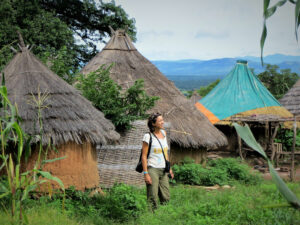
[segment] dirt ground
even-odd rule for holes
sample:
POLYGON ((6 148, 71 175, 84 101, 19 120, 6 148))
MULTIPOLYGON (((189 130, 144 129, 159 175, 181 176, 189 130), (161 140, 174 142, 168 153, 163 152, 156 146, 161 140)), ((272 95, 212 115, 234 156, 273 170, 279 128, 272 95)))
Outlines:
MULTIPOLYGON (((283 172, 277 171, 279 175, 282 179, 286 181, 290 181, 290 172, 283 172)), ((296 168, 295 176, 295 180, 293 181, 299 182, 300 180, 300 167, 296 168)), ((265 172, 267 173, 263 173, 263 175, 264 179, 269 180, 273 179, 272 178, 269 172, 265 172)))
MULTIPOLYGON (((275 169, 281 178, 286 181, 291 181, 290 175, 291 165, 291 160, 290 158, 286 158, 280 160, 277 167, 274 166, 275 169)), ((297 158, 295 158, 295 170, 294 181, 300 182, 300 161, 299 157, 297 158)), ((272 178, 268 168, 267 164, 265 160, 260 159, 261 163, 266 167, 265 171, 261 171, 264 178, 264 179, 269 180, 273 179, 272 178)), ((246 160, 251 167, 254 168, 258 166, 257 164, 259 164, 257 158, 248 158, 246 160)))

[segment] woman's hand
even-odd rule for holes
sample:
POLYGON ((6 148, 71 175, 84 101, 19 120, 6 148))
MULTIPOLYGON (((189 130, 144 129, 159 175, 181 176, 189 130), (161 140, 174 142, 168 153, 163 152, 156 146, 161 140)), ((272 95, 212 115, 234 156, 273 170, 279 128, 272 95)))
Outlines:
POLYGON ((152 180, 149 174, 148 173, 144 175, 145 183, 151 185, 152 184, 152 180))
POLYGON ((174 177, 174 174, 171 168, 170 171, 171 179, 175 178, 174 177))

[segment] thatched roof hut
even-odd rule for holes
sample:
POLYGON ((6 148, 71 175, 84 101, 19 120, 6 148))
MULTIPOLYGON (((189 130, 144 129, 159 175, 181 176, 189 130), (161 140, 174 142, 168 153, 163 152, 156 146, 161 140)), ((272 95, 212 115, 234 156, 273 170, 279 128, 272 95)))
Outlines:
POLYGON ((191 97, 190 98, 190 102, 191 100, 192 104, 196 104, 196 102, 197 102, 202 99, 202 98, 197 91, 194 91, 191 97))
MULTIPOLYGON (((8 96, 11 102, 17 105, 19 115, 22 120, 21 126, 26 133, 33 136, 39 134, 39 129, 37 121, 37 107, 31 104, 33 96, 37 97, 39 92, 41 96, 47 93, 48 97, 44 103, 46 107, 42 110, 43 136, 42 142, 44 146, 50 143, 55 145, 59 152, 57 155, 53 150, 49 154, 49 158, 64 156, 68 158, 48 164, 44 169, 50 171, 61 179, 67 187, 73 185, 80 189, 95 187, 99 185, 99 176, 97 170, 96 143, 101 144, 105 144, 113 142, 119 138, 119 134, 114 129, 113 124, 104 117, 103 113, 94 108, 90 102, 80 95, 79 91, 67 83, 51 71, 32 54, 24 44, 21 38, 21 51, 17 53, 4 70, 6 84, 8 91, 8 96)), ((29 163, 25 169, 31 167, 35 161, 36 157, 36 151, 31 156, 29 163)))
POLYGON ((300 78, 294 85, 279 101, 281 104, 283 106, 290 111, 293 115, 298 116, 300 116, 300 78))
POLYGON ((237 62, 233 69, 227 74, 227 76, 220 81, 217 86, 212 89, 207 95, 196 103, 196 107, 208 117, 213 124, 228 124, 232 117, 240 117, 262 115, 275 115, 283 118, 287 118, 291 116, 291 113, 284 108, 280 104, 252 71, 248 68, 248 62, 244 60, 237 60, 237 62))
POLYGON ((110 40, 100 53, 99 53, 80 71, 84 74, 87 74, 98 69, 103 64, 109 65, 115 63, 111 70, 111 78, 124 88, 128 88, 133 85, 137 79, 144 79, 146 94, 153 96, 158 96, 161 98, 150 112, 155 112, 159 111, 163 114, 165 121, 170 122, 172 127, 170 139, 172 144, 176 143, 181 147, 198 149, 203 148, 213 149, 228 144, 225 136, 213 126, 203 114, 197 110, 193 104, 176 88, 174 84, 170 81, 148 60, 137 51, 131 40, 124 30, 112 31, 112 36, 110 40))

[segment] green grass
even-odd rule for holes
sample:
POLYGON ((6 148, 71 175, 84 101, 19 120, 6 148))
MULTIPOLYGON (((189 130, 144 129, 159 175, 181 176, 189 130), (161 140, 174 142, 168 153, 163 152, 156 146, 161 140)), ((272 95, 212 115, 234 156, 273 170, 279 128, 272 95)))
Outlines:
MULTIPOLYGON (((262 225, 266 224, 275 225, 300 225, 300 212, 289 207, 278 207, 279 204, 286 204, 285 200, 271 182, 264 182, 259 185, 248 186, 237 184, 234 188, 221 190, 207 191, 202 188, 195 186, 178 185, 171 187, 171 200, 168 205, 162 206, 154 213, 150 213, 147 209, 140 211, 136 218, 131 217, 124 220, 118 220, 108 217, 106 212, 94 209, 95 199, 91 200, 87 205, 77 205, 90 200, 81 195, 77 203, 72 206, 71 199, 67 200, 65 213, 61 213, 61 205, 58 199, 48 202, 44 200, 33 200, 28 203, 26 213, 31 224, 100 224, 132 224, 163 225, 170 224, 174 225, 179 224, 217 224, 224 225, 245 224, 262 225), (75 211, 81 208, 79 211, 75 211)), ((122 187, 122 189, 133 192, 129 196, 140 196, 145 195, 145 189, 127 189, 122 187)), ((287 185, 300 197, 300 183, 291 183, 287 185)), ((9 218, 4 212, 0 212, 1 224, 9 224, 9 218)), ((102 204, 109 204, 107 201, 102 204)), ((100 199, 97 204, 101 203, 100 199)), ((108 207, 103 205, 103 208, 108 207)))
MULTIPOLYGON (((66 214, 64 214, 57 208, 50 207, 45 205, 44 206, 38 205, 34 206, 26 211, 26 213, 28 220, 28 224, 33 225, 60 225, 64 224, 71 225, 77 225, 81 224, 78 220, 69 218, 66 214)), ((3 225, 9 225, 13 223, 11 223, 11 219, 4 211, 0 211, 0 219, 1 217, 0 224, 3 225)), ((17 222, 16 222, 12 224, 18 224, 17 222)))
MULTIPOLYGON (((154 215, 148 213, 139 217, 138 224, 220 224, 268 224, 280 224, 284 225, 291 224, 300 224, 300 212, 290 208, 266 208, 268 206, 280 203, 286 203, 284 199, 282 198, 273 184, 263 184, 258 186, 251 186, 237 185, 234 189, 226 190, 207 191, 198 188, 181 186, 172 188, 172 198, 168 206, 161 207, 154 215)), ((293 184, 291 189, 296 189, 300 195, 299 184, 293 184)))

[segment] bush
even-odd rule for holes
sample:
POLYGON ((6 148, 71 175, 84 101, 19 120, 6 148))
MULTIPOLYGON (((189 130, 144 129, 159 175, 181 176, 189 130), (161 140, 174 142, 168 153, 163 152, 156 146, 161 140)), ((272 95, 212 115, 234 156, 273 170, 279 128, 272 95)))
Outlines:
POLYGON ((228 178, 226 172, 220 169, 216 168, 207 169, 202 167, 203 166, 199 164, 189 163, 191 164, 175 165, 173 166, 174 178, 177 182, 185 184, 198 185, 203 185, 212 186, 216 184, 222 185, 227 184, 228 178))
POLYGON ((82 93, 84 97, 91 101, 96 108, 103 112, 106 118, 112 121, 112 123, 116 126, 117 130, 122 131, 131 128, 130 123, 133 121, 140 119, 144 119, 148 117, 146 111, 154 107, 155 103, 159 98, 155 96, 148 96, 144 89, 144 81, 141 79, 135 81, 133 85, 126 90, 123 90, 115 81, 110 78, 110 70, 114 64, 108 66, 102 65, 99 69, 86 75, 80 74, 77 78, 78 82, 76 86, 82 93))
POLYGON ((137 193, 132 186, 130 186, 123 184, 115 184, 109 191, 108 195, 106 197, 98 198, 98 203, 100 203, 99 209, 102 213, 101 214, 109 218, 112 218, 119 221, 125 221, 131 218, 135 218, 139 216, 147 207, 146 199, 146 195, 141 193, 137 193))
POLYGON ((232 158, 227 158, 225 159, 218 159, 213 161, 209 161, 208 166, 210 167, 204 168, 201 164, 189 163, 191 161, 187 159, 183 160, 182 165, 174 165, 172 168, 174 172, 176 182, 185 184, 198 185, 203 185, 210 186, 218 184, 223 185, 232 183, 233 181, 237 181, 241 182, 245 184, 259 184, 262 180, 260 176, 256 174, 251 173, 249 166, 240 162, 239 160, 232 158))
POLYGON ((174 173, 174 179, 178 182, 186 184, 196 185, 200 185, 201 183, 201 176, 204 172, 205 174, 205 170, 201 165, 197 164, 191 163, 190 164, 176 165, 173 166, 172 169, 174 173))
MULTIPOLYGON (((88 225, 92 221, 97 221, 102 220, 103 224, 107 224, 107 221, 112 220, 120 222, 124 222, 138 217, 147 207, 146 195, 144 191, 124 184, 115 184, 112 188, 107 190, 105 195, 99 195, 90 196, 90 193, 89 189, 84 192, 76 190, 73 186, 67 189, 64 204, 65 211, 69 218, 76 218, 81 222, 89 218, 88 225)), ((61 204, 63 199, 61 194, 54 194, 51 199, 47 196, 43 196, 38 199, 30 199, 26 201, 26 206, 37 206, 37 204, 58 209, 61 209, 61 204)))
POLYGON ((230 158, 225 158, 223 159, 218 159, 209 161, 208 164, 209 166, 223 170, 227 173, 229 179, 232 180, 236 180, 245 184, 252 184, 254 185, 260 183, 262 180, 261 176, 260 176, 256 173, 250 171, 251 169, 247 164, 243 163, 242 163, 240 159, 230 158))

